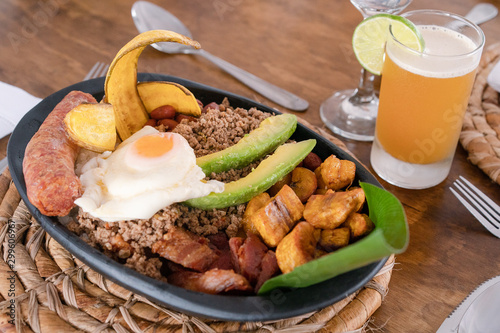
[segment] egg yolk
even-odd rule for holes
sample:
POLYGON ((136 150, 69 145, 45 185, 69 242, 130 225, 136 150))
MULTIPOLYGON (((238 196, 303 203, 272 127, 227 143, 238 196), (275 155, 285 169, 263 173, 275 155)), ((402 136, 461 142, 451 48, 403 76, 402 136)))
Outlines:
POLYGON ((172 138, 168 136, 159 134, 161 135, 151 135, 143 136, 133 143, 137 154, 143 157, 150 158, 160 157, 165 154, 173 148, 174 143, 172 138))

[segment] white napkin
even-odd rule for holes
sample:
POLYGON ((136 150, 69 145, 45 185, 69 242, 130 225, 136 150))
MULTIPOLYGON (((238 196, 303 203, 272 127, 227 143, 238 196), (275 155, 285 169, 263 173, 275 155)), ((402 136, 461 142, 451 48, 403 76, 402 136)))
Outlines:
POLYGON ((497 91, 500 92, 500 60, 494 67, 488 76, 487 81, 490 86, 497 91))
POLYGON ((41 99, 32 95, 21 89, 3 82, 0 82, 0 139, 11 133, 17 124, 28 111, 41 101, 41 99))

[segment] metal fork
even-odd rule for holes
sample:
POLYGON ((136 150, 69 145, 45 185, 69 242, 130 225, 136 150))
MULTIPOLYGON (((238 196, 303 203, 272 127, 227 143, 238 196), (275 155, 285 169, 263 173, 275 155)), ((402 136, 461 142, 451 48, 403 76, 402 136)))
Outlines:
POLYGON ((84 81, 87 80, 99 77, 106 75, 109 65, 105 63, 100 62, 96 62, 96 63, 91 69, 88 74, 84 77, 84 81))
POLYGON ((453 184, 465 197, 463 197, 451 187, 449 188, 458 199, 473 215, 478 221, 482 223, 485 228, 498 238, 500 238, 500 206, 495 203, 476 187, 461 175, 453 184))

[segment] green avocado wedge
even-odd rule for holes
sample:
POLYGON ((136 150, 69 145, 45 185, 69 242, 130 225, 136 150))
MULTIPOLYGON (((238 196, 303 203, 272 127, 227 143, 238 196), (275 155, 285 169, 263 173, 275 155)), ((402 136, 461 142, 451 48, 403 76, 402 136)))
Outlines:
POLYGON ((301 142, 284 144, 278 147, 274 153, 265 159, 247 176, 226 184, 223 192, 219 193, 212 193, 207 196, 188 200, 183 203, 189 206, 199 208, 205 210, 218 209, 233 206, 247 202, 257 195, 265 191, 296 167, 312 150, 316 144, 316 139, 310 139, 301 142))
POLYGON ((238 143, 221 151, 197 158, 196 162, 207 176, 213 172, 218 173, 234 169, 239 169, 246 166, 264 156, 275 149, 289 139, 296 129, 297 123, 297 119, 295 115, 287 114, 276 115, 269 117, 262 121, 258 128, 252 131, 241 139, 238 143))
POLYGON ((297 267, 289 273, 279 275, 268 280, 262 285, 258 292, 259 295, 265 294, 276 288, 302 288, 318 283, 363 266, 382 259, 392 254, 398 254, 405 251, 409 243, 409 229, 404 209, 400 201, 391 193, 379 187, 368 183, 360 182, 360 186, 364 189, 369 210, 369 215, 376 227, 372 232, 360 240, 340 249, 319 258, 297 267))

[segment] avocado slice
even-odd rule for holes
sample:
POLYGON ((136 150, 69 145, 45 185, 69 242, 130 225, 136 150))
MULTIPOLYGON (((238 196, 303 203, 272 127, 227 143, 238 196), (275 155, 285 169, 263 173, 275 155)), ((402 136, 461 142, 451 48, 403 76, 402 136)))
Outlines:
POLYGON ((233 169, 239 169, 246 166, 264 156, 285 142, 295 131, 297 124, 297 119, 295 115, 287 114, 280 114, 282 115, 272 116, 267 118, 254 130, 244 137, 236 144, 221 151, 197 158, 196 162, 207 176, 213 172, 218 173, 233 169))
POLYGON ((188 200, 183 202, 189 206, 206 210, 217 209, 233 206, 247 202, 260 193, 264 192, 279 180, 294 169, 312 150, 316 143, 316 139, 310 139, 301 142, 284 144, 278 147, 274 153, 265 159, 247 176, 238 180, 225 184, 225 188, 223 192, 219 193, 212 193, 207 196, 188 200))

